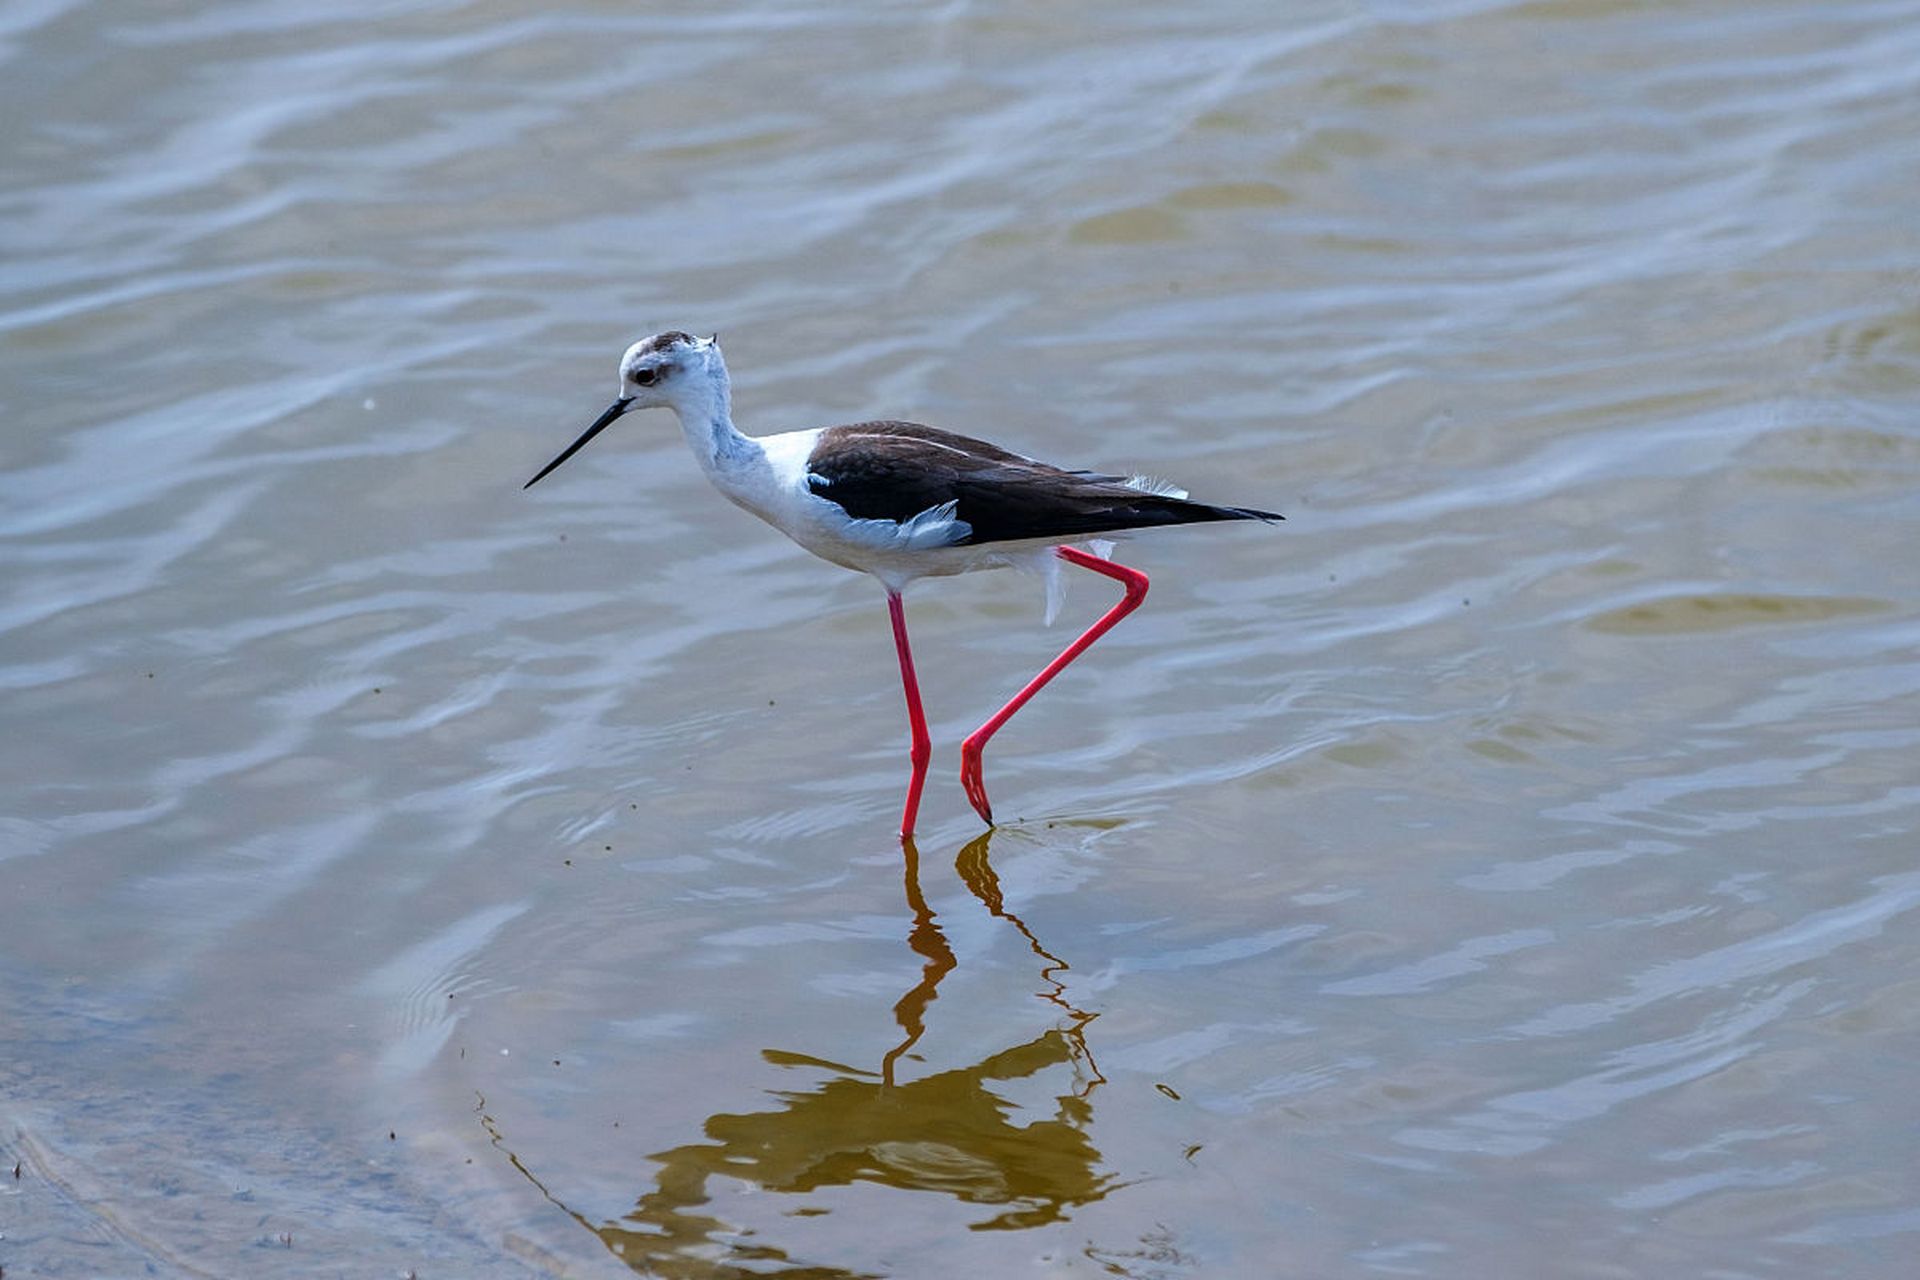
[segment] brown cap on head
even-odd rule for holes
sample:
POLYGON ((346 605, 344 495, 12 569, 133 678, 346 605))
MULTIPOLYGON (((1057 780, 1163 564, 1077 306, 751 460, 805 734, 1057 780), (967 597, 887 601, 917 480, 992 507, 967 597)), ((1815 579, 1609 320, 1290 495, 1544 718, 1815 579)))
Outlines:
POLYGON ((641 354, 667 350, 678 346, 694 344, 695 340, 691 335, 680 331, 666 331, 643 340, 639 347, 641 354))

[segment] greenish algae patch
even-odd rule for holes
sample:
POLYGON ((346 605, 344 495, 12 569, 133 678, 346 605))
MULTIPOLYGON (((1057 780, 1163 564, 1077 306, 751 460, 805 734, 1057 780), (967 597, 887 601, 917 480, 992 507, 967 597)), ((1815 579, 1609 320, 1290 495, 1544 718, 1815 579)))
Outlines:
POLYGON ((1340 744, 1327 749, 1324 754, 1327 759, 1355 768, 1373 768, 1393 765, 1402 758, 1402 754, 1393 743, 1377 741, 1373 742, 1360 741, 1340 744))
POLYGON ((1727 593, 1675 596, 1602 613, 1587 621, 1588 629, 1609 634, 1642 635, 1710 633, 1752 626, 1823 621, 1887 612, 1893 607, 1889 602, 1872 598, 1727 593))
POLYGON ((1152 204, 1110 212, 1086 218, 1071 228, 1069 238, 1075 243, 1107 245, 1141 245, 1177 239, 1183 234, 1183 225, 1175 214, 1152 204))
POLYGON ((1535 758, 1526 752, 1493 738, 1479 738, 1468 742, 1465 746, 1468 750, 1489 760, 1499 763, 1517 765, 1526 765, 1535 763, 1535 758))
POLYGON ((1249 208, 1273 208, 1292 204, 1296 198, 1285 188, 1273 183, 1261 181, 1241 181, 1196 185, 1185 188, 1169 197, 1168 203, 1179 208, 1210 211, 1249 208))

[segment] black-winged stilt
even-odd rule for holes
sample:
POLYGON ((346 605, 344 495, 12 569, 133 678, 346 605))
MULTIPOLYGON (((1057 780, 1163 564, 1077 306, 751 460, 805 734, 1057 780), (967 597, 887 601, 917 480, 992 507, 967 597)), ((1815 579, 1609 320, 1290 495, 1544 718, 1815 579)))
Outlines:
POLYGON ((718 341, 669 330, 633 344, 620 359, 620 396, 583 433, 525 484, 532 487, 623 414, 642 408, 670 407, 709 480, 722 494, 828 561, 875 576, 886 589, 910 724, 912 775, 900 825, 903 837, 913 832, 931 748, 906 630, 902 593, 913 579, 1009 565, 1037 568, 1048 578, 1049 620, 1057 601, 1059 559, 1120 581, 1124 596, 962 744, 962 787, 982 819, 993 822, 981 772, 981 752, 994 733, 1054 676, 1140 604, 1149 584, 1145 574, 1068 543, 1101 542, 1099 535, 1165 525, 1232 520, 1279 520, 1277 513, 1189 501, 1184 491, 1153 481, 1056 468, 976 439, 902 421, 876 421, 753 437, 740 433, 731 420, 729 378, 718 341))

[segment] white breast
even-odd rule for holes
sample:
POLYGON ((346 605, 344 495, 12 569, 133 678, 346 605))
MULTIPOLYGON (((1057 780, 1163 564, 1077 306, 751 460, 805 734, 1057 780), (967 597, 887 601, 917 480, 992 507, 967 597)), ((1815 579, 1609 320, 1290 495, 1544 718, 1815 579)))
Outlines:
POLYGON ((923 575, 958 572, 985 557, 981 552, 952 546, 969 532, 966 524, 955 517, 952 502, 902 521, 852 518, 840 505, 815 493, 809 484, 808 461, 824 427, 752 438, 758 456, 712 473, 713 482, 729 499, 770 523, 812 553, 848 568, 875 574, 892 584, 923 575))

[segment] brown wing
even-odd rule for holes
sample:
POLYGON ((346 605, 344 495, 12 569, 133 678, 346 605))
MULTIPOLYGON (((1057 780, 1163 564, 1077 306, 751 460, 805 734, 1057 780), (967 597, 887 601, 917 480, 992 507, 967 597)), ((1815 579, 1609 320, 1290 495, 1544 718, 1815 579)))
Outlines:
POLYGON ((1138 491, 1119 477, 1053 467, 980 440, 913 423, 878 420, 824 430, 809 458, 809 488, 857 518, 903 521, 951 501, 971 532, 956 545, 1053 538, 1066 539, 1132 528, 1216 520, 1277 518, 1270 513, 1201 503, 1138 491))

